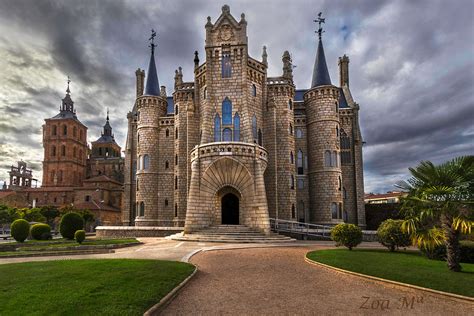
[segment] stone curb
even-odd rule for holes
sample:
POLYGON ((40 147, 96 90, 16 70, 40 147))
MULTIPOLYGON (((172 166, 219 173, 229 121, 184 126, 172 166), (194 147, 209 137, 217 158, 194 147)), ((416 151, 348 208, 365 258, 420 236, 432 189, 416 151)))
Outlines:
POLYGON ((72 251, 54 252, 36 253, 28 254, 14 255, 0 256, 0 261, 5 258, 5 259, 18 258, 40 257, 61 256, 82 255, 106 254, 110 253, 114 253, 116 252, 112 249, 102 249, 98 250, 94 250, 72 251))
POLYGON ((335 267, 328 265, 312 260, 306 257, 309 252, 305 256, 305 261, 310 264, 317 266, 319 266, 336 271, 337 272, 354 275, 363 278, 382 283, 389 284, 405 288, 420 290, 447 297, 447 298, 459 300, 466 302, 466 301, 474 303, 474 298, 457 294, 450 293, 418 286, 391 280, 381 278, 373 276, 363 274, 335 267))
POLYGON ((190 275, 177 286, 157 303, 157 304, 154 305, 143 314, 145 316, 159 315, 164 308, 171 302, 178 293, 191 279, 197 273, 198 269, 196 265, 192 264, 195 268, 191 275, 190 275))

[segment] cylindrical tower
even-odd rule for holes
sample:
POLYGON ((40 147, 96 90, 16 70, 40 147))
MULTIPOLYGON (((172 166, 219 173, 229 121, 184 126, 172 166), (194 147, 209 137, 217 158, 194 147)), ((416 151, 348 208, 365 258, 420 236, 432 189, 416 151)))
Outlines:
POLYGON ((165 98, 153 95, 142 95, 137 100, 137 161, 136 188, 137 218, 135 222, 137 226, 158 226, 158 218, 159 202, 158 198, 159 186, 159 166, 160 162, 159 125, 159 118, 166 115, 167 103, 165 98))
POLYGON ((307 120, 308 142, 309 170, 308 175, 309 179, 310 211, 310 222, 329 224, 337 222, 342 219, 342 197, 341 188, 342 174, 340 165, 339 126, 338 102, 339 94, 339 89, 331 85, 325 85, 312 88, 305 93, 304 98, 306 105, 307 120))

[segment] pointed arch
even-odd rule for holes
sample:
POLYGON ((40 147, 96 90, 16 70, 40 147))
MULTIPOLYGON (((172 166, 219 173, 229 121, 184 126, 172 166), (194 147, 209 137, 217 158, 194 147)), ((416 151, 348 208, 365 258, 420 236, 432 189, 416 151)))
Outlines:
POLYGON ((217 142, 221 141, 221 121, 220 117, 218 113, 216 113, 214 120, 214 141, 217 142))
POLYGON ((254 142, 256 142, 258 137, 257 120, 255 113, 252 118, 252 131, 254 142))
POLYGON ((222 125, 228 125, 232 124, 232 103, 228 97, 226 97, 222 103, 222 125))
POLYGON ((233 124, 234 130, 234 135, 233 140, 236 141, 240 141, 240 116, 238 112, 236 112, 234 116, 234 126, 233 124))

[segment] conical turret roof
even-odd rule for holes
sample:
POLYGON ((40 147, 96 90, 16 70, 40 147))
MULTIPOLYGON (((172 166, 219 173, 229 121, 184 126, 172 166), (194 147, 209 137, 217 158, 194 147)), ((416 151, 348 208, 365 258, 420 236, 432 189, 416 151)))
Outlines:
POLYGON ((145 90, 145 95, 151 95, 158 96, 160 95, 160 91, 158 78, 155 61, 154 54, 154 46, 152 46, 151 54, 150 59, 147 76, 145 90))
POLYGON ((323 44, 321 39, 319 39, 316 57, 313 71, 311 88, 324 85, 331 85, 331 82, 325 57, 324 51, 323 44))

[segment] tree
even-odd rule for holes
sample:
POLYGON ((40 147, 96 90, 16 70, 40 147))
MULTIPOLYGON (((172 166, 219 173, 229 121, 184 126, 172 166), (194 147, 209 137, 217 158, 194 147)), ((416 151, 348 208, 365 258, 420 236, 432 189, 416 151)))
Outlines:
POLYGON ((472 220, 474 200, 474 156, 461 156, 437 166, 428 161, 423 161, 415 168, 409 168, 412 177, 408 180, 400 183, 397 186, 409 192, 408 196, 402 200, 402 210, 406 216, 402 228, 410 234, 413 243, 421 248, 431 249, 437 245, 444 243, 447 250, 446 260, 449 270, 457 272, 461 271, 459 236, 463 233, 470 233, 474 224, 472 220))
POLYGON ((44 206, 42 208, 41 206, 40 212, 46 219, 47 223, 51 225, 54 223, 54 219, 58 217, 59 217, 60 213, 56 206, 44 206))

